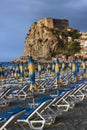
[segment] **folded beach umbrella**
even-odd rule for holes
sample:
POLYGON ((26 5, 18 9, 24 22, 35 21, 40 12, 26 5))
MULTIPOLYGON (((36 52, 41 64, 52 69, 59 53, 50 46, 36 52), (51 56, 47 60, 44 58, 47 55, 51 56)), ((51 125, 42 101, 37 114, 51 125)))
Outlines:
POLYGON ((75 61, 72 61, 72 71, 74 79, 76 80, 76 65, 75 61))
POLYGON ((68 65, 69 70, 70 68, 71 74, 72 72, 72 63, 71 61, 68 65))
POLYGON ((41 64, 41 74, 44 74, 46 70, 47 69, 45 69, 43 64, 41 64))
POLYGON ((24 67, 22 61, 19 65, 20 72, 19 70, 21 79, 22 83, 24 80, 24 67))
POLYGON ((19 64, 17 64, 15 68, 14 75, 15 78, 19 78, 20 76, 19 64))
POLYGON ((51 64, 49 62, 47 66, 47 70, 50 74, 51 72, 51 64))
POLYGON ((60 74, 60 70, 59 61, 57 57, 56 60, 55 67, 56 79, 56 84, 58 85, 60 82, 59 78, 60 74))
POLYGON ((42 66, 40 61, 38 61, 38 76, 40 77, 41 76, 42 66))
POLYGON ((65 62, 63 60, 61 67, 61 69, 64 75, 65 66, 65 62))
POLYGON ((77 60, 76 61, 76 72, 78 75, 79 71, 79 64, 77 60))
POLYGON ((55 71, 55 62, 53 60, 52 65, 52 72, 54 75, 55 71))
POLYGON ((78 80, 79 68, 79 64, 77 60, 76 59, 75 65, 76 63, 76 82, 78 80))
POLYGON ((28 63, 29 72, 30 82, 30 91, 34 92, 34 91, 38 89, 38 86, 35 82, 35 73, 34 60, 33 61, 32 56, 29 56, 28 63))
POLYGON ((86 64, 83 58, 82 62, 83 70, 83 75, 87 76, 86 75, 86 64))
POLYGON ((27 66, 25 66, 24 69, 24 76, 27 77, 29 76, 29 70, 27 66))
POLYGON ((16 66, 13 66, 12 69, 12 76, 15 77, 15 72, 16 66))
POLYGON ((4 77, 4 71, 1 64, 0 65, 0 79, 3 79, 4 77))

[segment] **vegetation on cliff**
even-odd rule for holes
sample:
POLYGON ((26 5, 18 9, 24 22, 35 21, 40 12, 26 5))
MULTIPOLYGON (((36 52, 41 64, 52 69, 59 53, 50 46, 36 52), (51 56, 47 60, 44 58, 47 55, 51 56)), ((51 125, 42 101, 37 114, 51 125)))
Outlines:
MULTIPOLYGON (((73 55, 78 52, 79 52, 81 48, 80 49, 80 44, 78 41, 74 41, 77 39, 81 36, 80 32, 77 30, 71 27, 67 26, 66 27, 66 22, 64 27, 64 24, 62 28, 63 29, 59 29, 62 27, 59 28, 54 26, 55 27, 49 27, 54 25, 50 25, 50 26, 43 21, 43 23, 42 23, 38 21, 38 22, 33 23, 31 27, 30 28, 25 41, 24 55, 26 56, 30 54, 29 53, 35 58, 33 59, 42 59, 40 58, 46 59, 50 59, 50 58, 55 56, 59 54, 68 55, 73 55)), ((63 22, 64 23, 64 19, 63 22)), ((60 26, 62 26, 61 24, 60 26)))
POLYGON ((46 60, 50 59, 55 56, 60 54, 65 55, 73 55, 81 50, 80 44, 77 39, 81 36, 80 32, 76 29, 73 28, 69 26, 68 20, 58 20, 45 18, 33 23, 30 28, 25 39, 24 50, 24 57, 26 57, 30 54, 32 55, 34 59, 46 59, 46 60), (64 24, 61 24, 62 23, 64 24))

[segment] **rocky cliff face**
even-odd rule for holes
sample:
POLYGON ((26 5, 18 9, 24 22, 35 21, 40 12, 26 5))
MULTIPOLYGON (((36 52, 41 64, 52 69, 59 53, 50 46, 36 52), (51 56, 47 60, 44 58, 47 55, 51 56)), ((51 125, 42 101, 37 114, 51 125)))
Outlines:
POLYGON ((37 22, 33 23, 29 30, 29 32, 28 32, 25 40, 24 49, 24 57, 26 57, 30 54, 32 55, 34 59, 50 59, 50 57, 54 56, 56 53, 59 47, 68 44, 68 42, 72 41, 73 40, 71 36, 70 35, 71 33, 74 29, 70 27, 69 26, 68 20, 62 19, 55 19, 49 18, 45 18, 43 19, 42 19, 37 22))
POLYGON ((41 19, 40 21, 33 23, 33 24, 30 28, 25 41, 24 52, 24 56, 26 56, 30 54, 32 55, 34 59, 44 58, 47 59, 55 54, 57 50, 60 45, 64 46, 64 44, 67 44, 69 40, 72 40, 72 38, 70 39, 68 32, 69 30, 69 32, 73 30, 73 28, 70 28, 69 25, 68 20, 63 20, 65 19, 61 20, 51 19, 50 18, 48 19, 44 18, 46 19, 41 19))

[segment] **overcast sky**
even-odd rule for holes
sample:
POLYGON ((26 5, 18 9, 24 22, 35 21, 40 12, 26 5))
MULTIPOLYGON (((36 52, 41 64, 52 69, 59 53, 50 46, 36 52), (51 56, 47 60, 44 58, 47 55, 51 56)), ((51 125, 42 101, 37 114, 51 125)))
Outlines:
POLYGON ((87 32, 87 0, 0 0, 0 61, 9 61, 13 60, 13 59, 23 55, 24 53, 24 44, 26 35, 29 29, 33 22, 37 21, 42 18, 49 17, 51 17, 57 19, 63 19, 61 18, 68 19, 69 21, 69 25, 83 32, 87 32))

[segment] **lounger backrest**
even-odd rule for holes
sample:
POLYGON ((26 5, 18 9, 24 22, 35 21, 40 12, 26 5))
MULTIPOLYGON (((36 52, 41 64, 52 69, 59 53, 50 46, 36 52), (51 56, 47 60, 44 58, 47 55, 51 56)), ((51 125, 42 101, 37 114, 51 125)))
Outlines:
POLYGON ((0 96, 0 98, 3 98, 7 96, 5 95, 9 95, 13 89, 12 87, 8 87, 5 91, 4 90, 0 96))
POLYGON ((28 89, 30 87, 26 84, 24 85, 18 89, 17 93, 18 93, 23 90, 26 89, 28 89))
POLYGON ((0 115, 0 119, 4 119, 7 120, 13 115, 20 112, 25 110, 25 108, 20 107, 16 107, 12 109, 11 109, 6 112, 2 112, 0 115))

